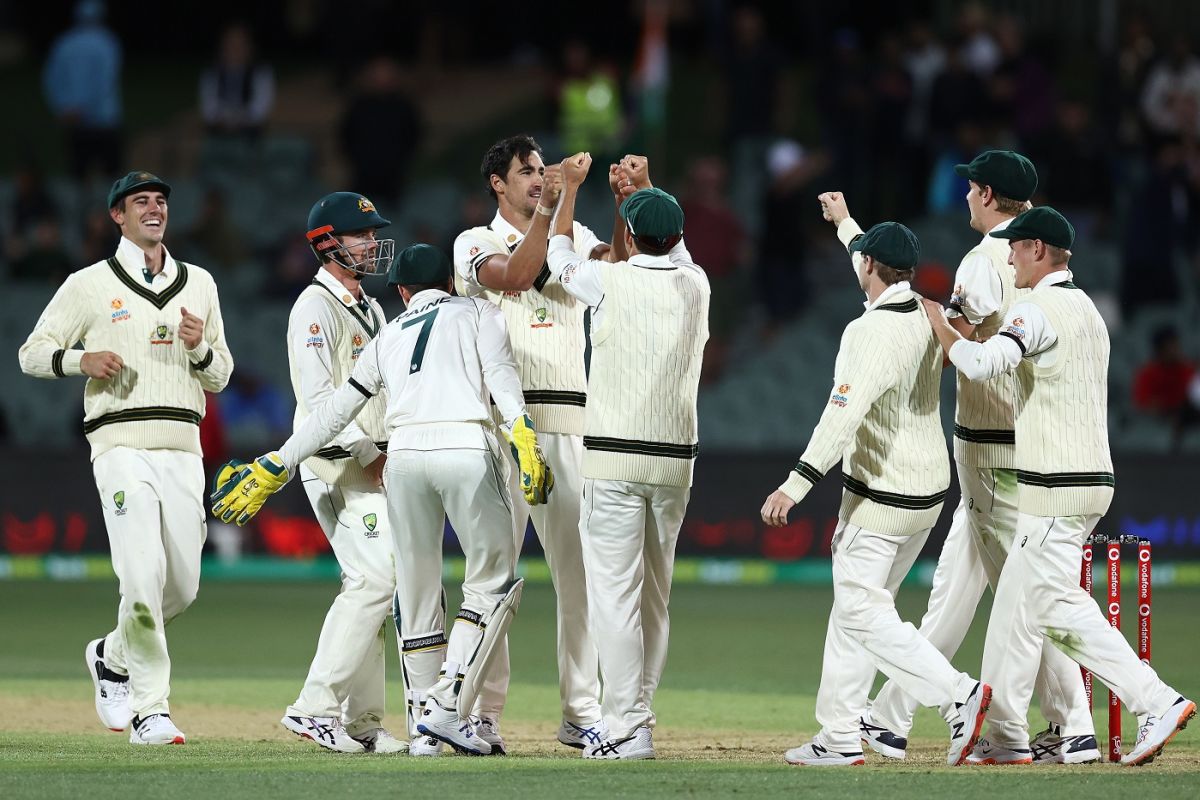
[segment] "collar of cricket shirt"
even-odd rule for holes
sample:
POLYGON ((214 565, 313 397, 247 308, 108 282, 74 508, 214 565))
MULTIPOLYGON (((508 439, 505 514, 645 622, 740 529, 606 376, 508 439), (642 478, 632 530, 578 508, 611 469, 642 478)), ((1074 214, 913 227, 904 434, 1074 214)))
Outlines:
POLYGON ((149 273, 146 267, 145 255, 144 251, 122 235, 116 253, 116 259, 127 274, 141 285, 148 287, 160 286, 168 284, 174 280, 179 270, 177 264, 163 245, 164 261, 162 270, 150 280, 146 280, 149 273))
POLYGON ((502 217, 498 210, 488 228, 498 235, 510 252, 517 247, 526 235, 523 233, 502 217))
POLYGON ((1043 277, 1033 288, 1035 289, 1057 284, 1073 282, 1073 275, 1072 271, 1068 269, 1056 270, 1043 277))
POLYGON ((987 241, 991 233, 1006 229, 1011 223, 1015 217, 1007 217, 1003 219, 983 235, 983 241, 987 241))
POLYGON ((659 270, 671 270, 677 268, 667 255, 657 256, 643 253, 639 253, 630 257, 628 263, 636 267, 659 270))
POLYGON ((907 304, 911 299, 914 304, 916 299, 912 297, 911 283, 907 281, 901 281, 888 287, 872 302, 864 301, 864 308, 869 311, 888 306, 902 305, 907 304))
POLYGON ((370 299, 364 290, 361 301, 357 300, 343 284, 326 269, 321 268, 317 271, 314 281, 335 296, 343 305, 349 309, 363 310, 370 305, 370 299))

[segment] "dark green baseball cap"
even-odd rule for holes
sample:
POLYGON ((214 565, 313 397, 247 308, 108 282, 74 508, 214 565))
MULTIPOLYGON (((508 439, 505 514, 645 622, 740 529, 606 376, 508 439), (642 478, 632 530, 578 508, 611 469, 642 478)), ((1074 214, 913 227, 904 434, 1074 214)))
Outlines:
POLYGON ((145 171, 133 171, 114 182, 108 194, 108 208, 114 208, 121 199, 136 192, 154 188, 162 192, 164 196, 169 198, 171 191, 170 185, 153 174, 145 171))
POLYGON ((1049 206, 1036 206, 1015 216, 1004 230, 992 231, 989 235, 1001 239, 1008 239, 1017 242, 1027 239, 1040 239, 1047 244, 1067 250, 1075 243, 1075 229, 1065 217, 1049 206))
POLYGON ((390 221, 380 215, 371 201, 363 195, 352 192, 334 192, 323 197, 311 208, 308 218, 307 237, 311 241, 325 234, 339 234, 351 231, 382 228, 391 225, 390 221))
POLYGON ((676 199, 671 195, 657 188, 647 188, 638 191, 631 195, 621 204, 620 212, 634 236, 657 240, 666 240, 683 234, 684 214, 676 199))
POLYGON ((885 265, 898 270, 915 269, 920 259, 920 246, 916 235, 907 227, 900 223, 888 221, 876 224, 865 233, 852 241, 848 249, 852 252, 858 252, 870 256, 885 265))
POLYGON ((1028 201, 1036 191, 1038 180, 1036 169, 1030 160, 1021 154, 1008 150, 987 150, 977 156, 968 164, 957 164, 954 169, 955 173, 982 186, 990 186, 997 195, 1019 201, 1028 201))
POLYGON ((450 260, 440 248, 426 244, 413 244, 401 251, 396 257, 389 268, 387 279, 389 286, 393 286, 441 283, 448 281, 454 272, 450 260))

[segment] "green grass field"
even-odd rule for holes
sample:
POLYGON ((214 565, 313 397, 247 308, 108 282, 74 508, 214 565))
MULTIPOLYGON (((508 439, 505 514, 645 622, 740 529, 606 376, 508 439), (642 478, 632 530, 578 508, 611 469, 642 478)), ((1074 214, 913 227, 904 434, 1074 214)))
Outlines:
MULTIPOLYGON (((111 626, 118 596, 113 582, 0 582, 0 798, 250 798, 380 791, 410 796, 468 791, 494 797, 706 796, 802 796, 851 791, 885 799, 978 796, 985 791, 1096 799, 1104 796, 1195 797, 1200 776, 1200 729, 1185 731, 1155 764, 1139 770, 1106 765, 1038 768, 945 768, 945 726, 933 711, 920 711, 907 764, 869 757, 866 769, 793 769, 782 762, 782 750, 805 741, 815 730, 813 708, 831 588, 683 586, 674 591, 672 653, 657 702, 656 762, 591 763, 552 741, 559 720, 553 642, 553 598, 548 585, 529 586, 512 633, 514 683, 503 725, 511 756, 493 759, 336 756, 286 734, 277 721, 301 686, 325 611, 337 587, 322 583, 206 583, 195 606, 168 630, 174 667, 172 714, 190 740, 183 748, 136 748, 100 727, 92 706, 92 687, 81 661, 84 645, 111 626)), ((1164 679, 1195 698, 1200 692, 1192 614, 1200 592, 1162 589, 1155 594, 1154 657, 1164 679)), ((977 674, 983 631, 980 619, 955 663, 977 674)), ((925 603, 924 590, 904 589, 901 616, 917 621, 925 603)), ((392 669, 392 729, 402 730, 400 673, 392 669)), ((1133 721, 1126 717, 1125 737, 1133 739, 1133 721)))

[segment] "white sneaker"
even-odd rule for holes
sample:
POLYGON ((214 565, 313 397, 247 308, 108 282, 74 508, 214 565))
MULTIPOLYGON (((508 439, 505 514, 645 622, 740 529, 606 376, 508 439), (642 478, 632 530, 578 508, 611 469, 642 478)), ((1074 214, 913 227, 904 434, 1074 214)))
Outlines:
POLYGON ((504 741, 500 733, 498 720, 490 717, 480 717, 475 729, 478 736, 489 744, 491 748, 491 755, 506 755, 506 751, 504 741))
POLYGON ((410 747, 408 742, 397 738, 384 728, 379 727, 366 730, 351 737, 369 753, 386 754, 408 753, 410 747))
POLYGON ((1135 746, 1131 752, 1121 759, 1121 764, 1131 766, 1139 766, 1151 763, 1162 751, 1166 745, 1177 733, 1185 728, 1189 720, 1196 715, 1197 708, 1195 703, 1180 696, 1162 717, 1148 716, 1140 729, 1135 746))
POLYGON ((128 676, 121 676, 109 669, 103 655, 104 638, 89 642, 85 650, 85 661, 95 689, 95 707, 102 724, 111 731, 121 732, 128 728, 134 715, 129 704, 130 685, 128 676))
POLYGON ((1012 749, 993 744, 987 738, 980 738, 963 763, 970 765, 1026 765, 1031 764, 1033 760, 1031 749, 1012 749))
POLYGON ((1100 760, 1100 752, 1094 735, 1083 735, 1062 737, 1061 726, 1051 723, 1047 729, 1038 733, 1030 743, 1033 765, 1093 763, 1100 760))
POLYGON ((318 717, 285 715, 280 721, 285 728, 301 737, 312 741, 323 748, 336 752, 354 754, 366 752, 366 748, 347 733, 340 719, 335 717, 318 717))
POLYGON ((431 736, 426 736, 422 735, 412 739, 409 749, 410 756, 427 757, 436 757, 442 754, 443 746, 443 742, 431 736))
POLYGON ((866 763, 862 750, 841 752, 831 750, 814 741, 802 746, 790 749, 785 754, 785 759, 788 764, 799 766, 861 766, 866 763))
POLYGON ((491 745, 477 735, 474 725, 468 720, 461 718, 456 710, 445 709, 431 696, 426 701, 417 726, 418 732, 432 737, 448 744, 458 752, 469 755, 490 755, 491 745))
POLYGON ((866 744, 875 752, 887 758, 897 760, 904 760, 906 756, 907 739, 886 728, 874 724, 869 712, 860 718, 859 723, 861 741, 866 744))
POLYGON ((947 757, 948 766, 956 766, 965 762, 978 741, 986 713, 991 703, 992 689, 988 684, 977 682, 964 703, 955 703, 957 714, 956 718, 947 721, 951 731, 951 743, 947 757))
POLYGON ((609 738, 584 748, 582 755, 584 759, 609 760, 634 760, 655 759, 655 751, 653 745, 651 729, 647 726, 640 726, 630 736, 617 740, 609 738))
POLYGON ((181 745, 186 742, 186 737, 173 723, 168 714, 152 714, 143 719, 136 716, 131 720, 131 727, 130 740, 131 744, 152 745, 167 745, 176 744, 181 745))
POLYGON ((606 722, 602 719, 595 722, 585 722, 577 724, 564 720, 561 724, 557 734, 557 741, 567 746, 580 749, 603 742, 609 735, 609 730, 606 722))

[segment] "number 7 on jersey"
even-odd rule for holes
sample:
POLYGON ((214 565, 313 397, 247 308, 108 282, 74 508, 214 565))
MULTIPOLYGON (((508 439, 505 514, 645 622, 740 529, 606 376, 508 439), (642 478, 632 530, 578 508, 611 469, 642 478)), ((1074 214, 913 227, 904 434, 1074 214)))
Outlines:
POLYGON ((431 311, 404 322, 401 326, 402 330, 414 325, 421 324, 421 329, 414 347, 410 368, 410 374, 420 372, 432 326, 439 310, 436 308, 431 311))

